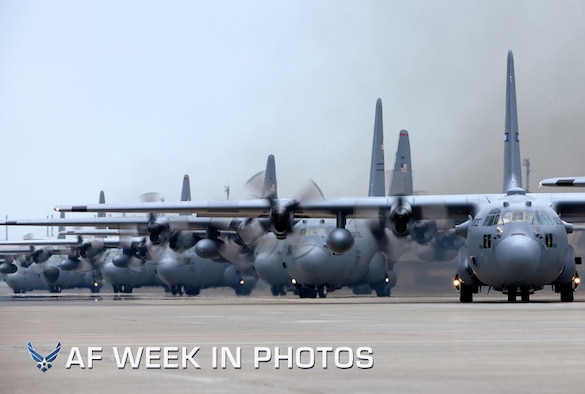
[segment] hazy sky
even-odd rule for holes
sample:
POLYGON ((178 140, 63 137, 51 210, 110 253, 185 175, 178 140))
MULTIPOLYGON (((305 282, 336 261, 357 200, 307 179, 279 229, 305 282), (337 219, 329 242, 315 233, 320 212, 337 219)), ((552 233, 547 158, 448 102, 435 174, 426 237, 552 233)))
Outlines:
POLYGON ((134 202, 145 192, 158 191, 168 200, 178 200, 182 175, 190 174, 193 199, 225 199, 224 186, 230 184, 233 198, 249 198, 243 183, 265 166, 267 154, 275 154, 280 196, 293 197, 301 191, 309 178, 318 183, 326 196, 357 196, 366 194, 376 98, 383 99, 387 169, 392 167, 400 128, 410 131, 415 189, 435 193, 501 192, 502 179, 506 54, 512 48, 515 58, 522 157, 531 159, 530 188, 534 190, 539 180, 550 176, 585 174, 582 155, 585 144, 585 1, 386 1, 144 1, 16 1, 0 0, 0 129, 3 140, 3 192, 0 198, 0 215, 15 218, 45 218, 57 204, 97 202, 99 190, 105 190, 107 202, 134 202))

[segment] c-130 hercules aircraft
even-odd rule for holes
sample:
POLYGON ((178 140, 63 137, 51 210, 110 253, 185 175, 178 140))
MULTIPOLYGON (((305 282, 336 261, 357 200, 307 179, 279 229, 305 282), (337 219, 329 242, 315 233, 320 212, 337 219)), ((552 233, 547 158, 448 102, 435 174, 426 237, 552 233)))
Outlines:
POLYGON ((347 218, 374 218, 391 229, 396 237, 406 237, 419 220, 438 220, 445 223, 452 221, 461 223, 456 229, 458 234, 467 239, 460 249, 454 284, 460 290, 460 302, 472 302, 474 294, 482 287, 487 286, 508 295, 508 301, 515 301, 518 294, 523 301, 529 301, 530 294, 550 284, 560 296, 561 301, 573 301, 573 292, 580 281, 576 268, 576 258, 567 236, 573 229, 571 222, 585 222, 585 193, 529 194, 522 187, 513 55, 509 50, 507 64, 503 194, 471 194, 312 199, 304 201, 289 199, 270 199, 223 201, 195 201, 179 203, 159 203, 88 205, 65 205, 56 207, 56 211, 81 212, 192 212, 201 217, 269 217, 272 230, 278 238, 285 238, 291 232, 296 220, 304 218, 336 218, 336 228, 329 233, 326 245, 332 252, 342 254, 351 249, 354 243, 353 235, 345 227, 347 218))

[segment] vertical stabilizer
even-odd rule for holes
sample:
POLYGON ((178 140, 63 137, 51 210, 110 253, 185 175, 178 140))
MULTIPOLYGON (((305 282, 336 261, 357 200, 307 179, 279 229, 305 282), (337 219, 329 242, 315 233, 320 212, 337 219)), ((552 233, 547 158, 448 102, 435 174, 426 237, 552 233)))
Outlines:
MULTIPOLYGON (((59 226, 58 229, 58 234, 57 239, 66 239, 65 234, 63 234, 61 233, 65 231, 65 226, 59 226)), ((65 212, 61 212, 60 214, 60 218, 63 219, 65 218, 65 212)))
POLYGON ((267 159, 266 169, 264 175, 264 179, 261 198, 271 198, 275 199, 278 198, 277 191, 277 185, 275 164, 275 160, 274 155, 270 154, 267 159))
POLYGON ((397 148, 395 164, 393 171, 391 185, 389 191, 389 195, 413 195, 413 182, 412 177, 411 156, 409 138, 408 132, 405 130, 401 130, 399 134, 398 148, 397 148))
POLYGON ((520 155, 517 108, 516 99, 514 64, 512 51, 509 51, 507 61, 506 98, 505 134, 504 159, 504 175, 503 192, 505 193, 509 190, 515 188, 522 188, 522 171, 520 155))
POLYGON ((181 201, 191 201, 191 195, 190 182, 189 175, 185 174, 183 180, 181 194, 181 201))
MULTIPOLYGON (((98 199, 99 204, 105 204, 105 194, 103 190, 101 190, 99 196, 99 201, 98 199)), ((97 215, 97 217, 104 217, 106 216, 105 212, 99 212, 97 215)))
MULTIPOLYGON (((103 190, 101 191, 100 192, 98 202, 100 204, 105 204, 105 194, 103 190)), ((104 212, 98 212, 97 215, 97 217, 106 217, 106 213, 104 212)), ((102 226, 97 226, 94 228, 99 229, 106 229, 106 227, 102 226)))
POLYGON ((382 103, 379 97, 376 102, 374 132, 371 162, 369 187, 368 196, 375 196, 379 197, 385 195, 385 177, 383 133, 383 126, 382 103))

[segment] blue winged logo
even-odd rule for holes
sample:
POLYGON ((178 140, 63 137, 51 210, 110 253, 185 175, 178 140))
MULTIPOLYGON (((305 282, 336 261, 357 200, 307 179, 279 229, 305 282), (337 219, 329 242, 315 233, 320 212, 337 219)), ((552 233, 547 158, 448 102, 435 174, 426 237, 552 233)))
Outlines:
POLYGON ((57 357, 61 348, 61 344, 62 343, 58 342, 55 349, 45 357, 39 354, 34 348, 31 342, 29 341, 27 346, 30 354, 33 360, 37 363, 36 366, 43 372, 45 372, 52 367, 52 363, 57 357))

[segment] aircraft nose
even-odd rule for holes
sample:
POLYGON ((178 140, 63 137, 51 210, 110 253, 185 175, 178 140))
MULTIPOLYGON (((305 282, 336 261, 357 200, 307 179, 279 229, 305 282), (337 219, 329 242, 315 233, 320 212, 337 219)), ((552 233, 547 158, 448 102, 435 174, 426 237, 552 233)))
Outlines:
POLYGON ((538 267, 541 253, 539 245, 535 240, 523 235, 511 235, 500 242, 496 250, 496 258, 499 266, 502 272, 506 277, 505 281, 508 282, 511 280, 510 284, 525 285, 530 284, 522 281, 528 280, 534 274, 538 267))
POLYGON ((54 266, 48 266, 50 267, 46 267, 43 271, 43 274, 45 278, 48 283, 55 283, 59 277, 60 272, 58 268, 54 266))
POLYGON ((291 261, 293 268, 296 267, 294 275, 299 282, 304 283, 324 283, 328 282, 328 277, 334 269, 332 270, 330 265, 326 263, 329 253, 327 249, 318 246, 304 245, 298 248, 291 261))
POLYGON ((270 256, 270 254, 260 254, 255 256, 254 263, 255 270, 258 275, 259 276, 264 279, 265 278, 271 281, 277 280, 277 274, 281 273, 286 274, 286 272, 282 266, 282 260, 279 256, 275 257, 270 256))

